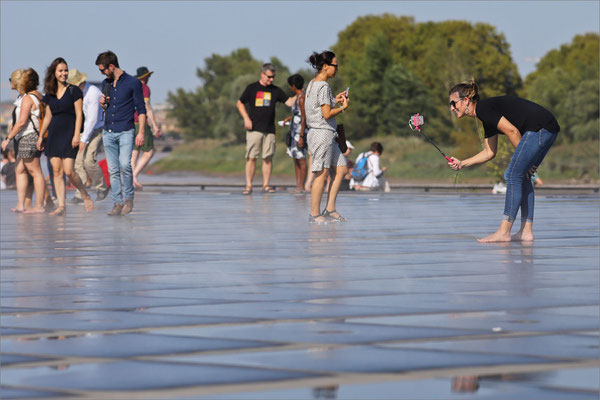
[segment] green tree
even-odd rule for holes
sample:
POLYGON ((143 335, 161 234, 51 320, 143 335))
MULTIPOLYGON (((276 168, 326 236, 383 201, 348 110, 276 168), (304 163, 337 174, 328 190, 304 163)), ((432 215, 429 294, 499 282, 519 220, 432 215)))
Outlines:
MULTIPOLYGON (((474 24, 464 21, 454 21, 415 23, 414 18, 385 15, 360 17, 338 34, 338 41, 333 48, 341 64, 339 78, 353 86, 351 109, 346 118, 350 129, 357 129, 360 138, 387 131, 390 123, 380 115, 391 101, 399 104, 403 102, 383 96, 383 91, 400 93, 388 87, 392 85, 388 79, 398 73, 391 74, 388 70, 400 64, 417 79, 410 79, 422 88, 422 95, 426 97, 427 115, 431 137, 442 143, 454 143, 459 136, 452 133, 461 129, 461 125, 452 117, 447 105, 448 91, 454 84, 473 78, 479 83, 483 97, 505 94, 515 94, 522 84, 516 65, 511 58, 509 45, 504 36, 491 25, 478 23, 474 24)), ((477 139, 476 132, 471 125, 467 125, 469 137, 477 139)), ((398 112, 410 115, 412 110, 405 109, 398 112)))
POLYGON ((413 134, 408 125, 409 118, 416 113, 426 116, 427 120, 425 121, 426 129, 432 132, 436 130, 436 120, 435 115, 437 111, 429 103, 429 94, 426 88, 420 80, 411 72, 405 68, 403 64, 398 63, 388 68, 384 76, 384 80, 386 84, 383 89, 382 95, 384 103, 383 111, 379 118, 379 122, 380 133, 385 135, 394 134, 401 136, 408 136, 413 134))
MULTIPOLYGON (((171 106, 171 116, 175 118, 178 124, 183 130, 186 137, 191 138, 225 138, 230 140, 241 141, 245 136, 244 126, 236 107, 236 102, 247 85, 258 80, 261 67, 264 62, 254 59, 249 50, 244 48, 235 50, 228 55, 222 55, 214 54, 205 59, 205 67, 197 69, 196 73, 202 84, 193 91, 187 92, 180 88, 174 93, 169 92, 168 101, 171 106)), ((274 57, 269 61, 277 68, 275 84, 286 90, 289 70, 278 58, 274 57)), ((282 105, 278 105, 278 112, 287 113, 282 105)))
POLYGON ((599 118, 600 111, 599 102, 599 58, 600 36, 596 33, 575 36, 571 43, 550 51, 538 62, 537 69, 526 77, 523 92, 523 96, 547 108, 554 113, 561 127, 561 132, 558 137, 558 141, 572 142, 598 138, 599 118))

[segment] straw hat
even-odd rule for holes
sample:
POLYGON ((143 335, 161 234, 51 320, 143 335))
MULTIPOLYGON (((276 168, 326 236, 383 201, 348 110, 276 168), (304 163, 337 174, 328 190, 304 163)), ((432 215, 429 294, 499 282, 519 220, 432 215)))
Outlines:
POLYGON ((68 83, 73 84, 71 85, 79 86, 83 81, 84 83, 87 79, 87 74, 83 73, 76 69, 70 69, 68 75, 68 80, 67 78, 68 83))
POLYGON ((148 71, 150 70, 146 67, 144 66, 137 68, 136 78, 141 79, 152 74, 155 71, 148 71))

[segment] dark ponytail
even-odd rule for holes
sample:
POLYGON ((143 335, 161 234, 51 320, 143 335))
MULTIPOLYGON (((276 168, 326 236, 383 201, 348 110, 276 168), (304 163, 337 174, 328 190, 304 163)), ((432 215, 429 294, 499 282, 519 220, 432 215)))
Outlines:
POLYGON ((454 86, 449 90, 449 95, 456 92, 460 98, 469 98, 472 102, 476 102, 480 99, 478 91, 478 87, 473 78, 469 83, 461 83, 454 86))
POLYGON ((333 63, 333 58, 336 57, 334 53, 328 50, 326 50, 321 53, 313 52, 307 61, 309 62, 314 69, 320 72, 324 65, 328 64, 329 65, 333 63))

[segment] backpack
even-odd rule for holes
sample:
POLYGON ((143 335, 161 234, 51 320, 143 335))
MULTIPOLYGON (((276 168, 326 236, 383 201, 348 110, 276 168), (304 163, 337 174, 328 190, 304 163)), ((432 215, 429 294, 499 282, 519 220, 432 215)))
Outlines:
POLYGON ((366 152, 358 159, 356 164, 351 174, 352 178, 356 181, 363 181, 367 176, 369 172, 368 158, 371 153, 370 152, 366 152))
MULTIPOLYGON (((46 104, 36 96, 32 94, 29 94, 34 97, 38 100, 38 105, 39 112, 38 123, 39 129, 41 129, 45 115, 45 110, 46 104)), ((38 135, 39 135, 40 131, 36 127, 30 113, 29 118, 29 119, 32 124, 33 128, 38 135)), ((46 130, 43 139, 47 139, 48 135, 48 130, 46 130)))

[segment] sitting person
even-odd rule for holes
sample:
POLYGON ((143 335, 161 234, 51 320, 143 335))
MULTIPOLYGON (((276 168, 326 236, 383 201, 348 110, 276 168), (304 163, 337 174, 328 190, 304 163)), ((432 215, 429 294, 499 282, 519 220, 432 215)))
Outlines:
POLYGON ((356 190, 373 191, 378 190, 388 192, 390 191, 389 184, 383 175, 387 168, 385 167, 380 167, 380 158, 383 151, 383 146, 378 142, 373 142, 370 146, 370 151, 358 155, 349 185, 351 190, 356 190), (362 157, 367 157, 365 168, 366 168, 366 174, 363 174, 364 178, 361 177, 360 170, 360 161, 362 157))

